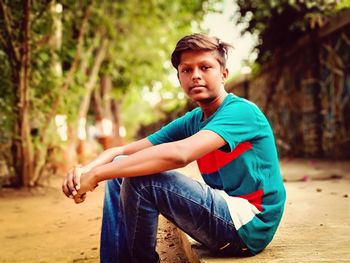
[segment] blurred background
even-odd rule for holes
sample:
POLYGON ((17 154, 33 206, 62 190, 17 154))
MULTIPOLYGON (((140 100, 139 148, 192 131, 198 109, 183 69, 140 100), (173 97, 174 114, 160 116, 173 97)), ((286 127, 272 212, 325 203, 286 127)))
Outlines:
POLYGON ((266 114, 274 130, 280 158, 312 158, 332 160, 348 160, 350 156, 350 21, 350 0, 251 0, 186 0, 168 1, 164 0, 92 1, 55 0, 35 1, 28 0, 14 1, 0 0, 0 186, 40 186, 47 176, 64 174, 73 165, 86 162, 104 149, 124 144, 147 135, 194 107, 186 98, 178 83, 175 70, 170 64, 170 55, 177 41, 184 35, 196 32, 206 32, 234 45, 228 64, 230 77, 226 84, 227 90, 255 102, 266 114))

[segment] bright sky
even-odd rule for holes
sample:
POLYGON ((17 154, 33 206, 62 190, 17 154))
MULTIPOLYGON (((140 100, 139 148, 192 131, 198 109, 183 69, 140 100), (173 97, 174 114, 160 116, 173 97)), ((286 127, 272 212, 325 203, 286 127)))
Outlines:
MULTIPOLYGON (((202 25, 206 31, 207 29, 209 34, 220 38, 220 39, 233 45, 234 49, 229 54, 227 66, 229 70, 229 78, 238 75, 250 72, 250 68, 244 65, 244 61, 255 61, 256 53, 252 51, 256 40, 252 35, 248 34, 241 36, 240 31, 243 25, 237 26, 236 22, 238 18, 236 13, 237 7, 235 0, 223 0, 223 13, 213 13, 206 16, 202 25)), ((143 91, 143 97, 152 105, 156 104, 161 100, 159 92, 155 88, 154 86, 152 91, 147 86, 143 91)), ((168 78, 173 82, 175 86, 179 85, 175 70, 168 78)), ((178 96, 185 96, 181 91, 178 92, 178 96)))
POLYGON ((231 76, 239 74, 242 72, 243 61, 246 60, 253 61, 256 57, 256 53, 252 51, 254 45, 256 40, 252 35, 248 34, 241 36, 240 31, 243 25, 238 27, 235 23, 238 18, 235 13, 238 8, 234 0, 224 0, 224 4, 223 13, 213 13, 207 15, 203 24, 204 29, 209 29, 209 34, 218 37, 224 41, 229 43, 233 45, 234 49, 229 53, 228 68, 231 76))

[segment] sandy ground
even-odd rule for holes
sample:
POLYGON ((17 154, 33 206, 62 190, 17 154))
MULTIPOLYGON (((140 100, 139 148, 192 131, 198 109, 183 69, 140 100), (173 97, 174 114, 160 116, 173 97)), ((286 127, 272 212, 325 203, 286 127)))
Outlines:
MULTIPOLYGON (((19 190, 3 189, 0 193, 0 262, 31 262, 35 263, 54 262, 82 262, 86 263, 99 262, 99 240, 101 220, 101 214, 103 203, 103 185, 88 195, 84 203, 77 205, 63 195, 60 189, 61 178, 52 178, 49 187, 32 190, 19 190)), ((158 252, 163 263, 187 263, 177 236, 173 234, 175 227, 162 217, 160 216, 158 236, 158 252)))
MULTIPOLYGON (((3 189, 0 193, 0 262, 85 262, 99 262, 99 237, 103 196, 103 184, 93 192, 88 194, 86 201, 79 205, 74 204, 71 200, 64 197, 60 190, 61 178, 54 177, 50 181, 48 187, 31 190, 19 190, 3 189)), ((288 200, 286 207, 285 218, 282 222, 280 230, 271 245, 259 258, 263 262, 270 262, 271 258, 292 258, 298 255, 298 260, 293 262, 317 262, 320 258, 325 262, 332 262, 332 258, 339 260, 333 262, 350 262, 350 198, 350 162, 333 162, 298 160, 282 160, 281 165, 283 175, 286 181, 288 200)), ((185 263, 186 261, 177 237, 173 234, 174 226, 161 217, 158 239, 158 251, 164 263, 185 263)), ((196 167, 192 164, 182 170, 193 177, 199 176, 196 167)))
MULTIPOLYGON (((307 262, 342 262, 350 263, 350 162, 323 161, 311 160, 281 160, 281 168, 287 193, 287 200, 283 217, 278 230, 273 240, 263 252, 253 257, 220 259, 210 253, 199 244, 190 240, 192 248, 187 247, 186 251, 190 257, 198 259, 191 262, 222 263, 245 262, 250 263, 255 262, 264 263, 279 262, 283 263, 288 262, 307 262)), ((188 242, 187 238, 183 240, 188 242)))

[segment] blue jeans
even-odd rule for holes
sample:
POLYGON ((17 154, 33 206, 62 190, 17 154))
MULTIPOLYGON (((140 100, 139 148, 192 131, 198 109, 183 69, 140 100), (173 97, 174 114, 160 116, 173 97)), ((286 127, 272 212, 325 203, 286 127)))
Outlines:
POLYGON ((117 263, 137 262, 148 263, 159 262, 159 257, 156 251, 156 241, 159 213, 193 238, 213 251, 217 251, 223 255, 233 255, 238 254, 244 249, 244 245, 238 236, 225 201, 216 190, 203 183, 194 180, 175 171, 168 171, 162 173, 140 177, 117 179, 106 181, 101 236, 101 250, 100 259, 102 263, 112 262, 117 263))

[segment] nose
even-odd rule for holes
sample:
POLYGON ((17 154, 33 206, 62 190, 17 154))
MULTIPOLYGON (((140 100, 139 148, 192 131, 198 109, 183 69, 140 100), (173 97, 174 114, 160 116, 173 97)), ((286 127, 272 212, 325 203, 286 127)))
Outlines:
POLYGON ((201 77, 200 70, 198 68, 194 68, 192 74, 192 80, 201 79, 201 77))

